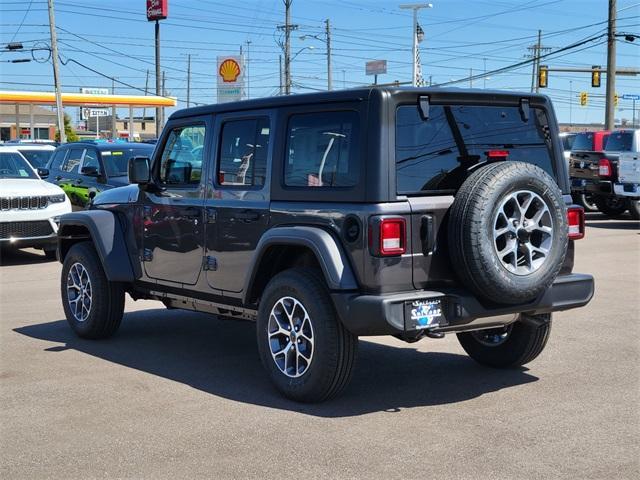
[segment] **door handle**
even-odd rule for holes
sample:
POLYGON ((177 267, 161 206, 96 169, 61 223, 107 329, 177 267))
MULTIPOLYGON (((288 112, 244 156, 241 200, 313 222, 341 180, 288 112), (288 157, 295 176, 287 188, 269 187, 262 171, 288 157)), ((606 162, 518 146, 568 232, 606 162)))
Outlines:
POLYGON ((56 182, 57 181, 60 181, 62 178, 63 177, 59 175, 55 177, 56 182))
POLYGON ((76 179, 75 183, 77 184, 81 184, 83 183, 83 179, 79 178, 77 179, 76 179))

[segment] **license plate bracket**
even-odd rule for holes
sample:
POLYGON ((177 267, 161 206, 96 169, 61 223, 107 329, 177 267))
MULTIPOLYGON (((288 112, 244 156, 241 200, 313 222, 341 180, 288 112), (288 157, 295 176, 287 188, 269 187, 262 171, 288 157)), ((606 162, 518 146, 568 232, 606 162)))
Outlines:
POLYGON ((405 331, 420 330, 429 330, 448 325, 448 322, 445 315, 445 311, 446 301, 445 297, 437 298, 420 299, 405 302, 405 331))

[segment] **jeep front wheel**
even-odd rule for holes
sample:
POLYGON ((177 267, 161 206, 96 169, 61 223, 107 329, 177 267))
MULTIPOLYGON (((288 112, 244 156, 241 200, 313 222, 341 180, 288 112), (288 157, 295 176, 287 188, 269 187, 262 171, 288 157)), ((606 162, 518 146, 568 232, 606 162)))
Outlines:
POLYGON ((274 277, 267 286, 260 302, 257 325, 257 340, 261 361, 278 390, 291 399, 304 402, 320 402, 339 394, 347 385, 352 373, 357 350, 357 337, 349 332, 338 319, 327 289, 319 273, 299 268, 284 271, 274 277))
POLYGON ((629 207, 627 199, 623 197, 609 196, 601 196, 599 195, 594 197, 594 202, 600 212, 609 217, 616 217, 622 215, 629 207))
POLYGON ((79 337, 91 339, 107 338, 117 331, 122 319, 124 308, 124 289, 122 284, 108 281, 105 274, 98 256, 91 242, 81 242, 72 246, 64 260, 61 278, 61 294, 63 306, 67 320, 73 330, 79 337))
POLYGON ((521 366, 535 359, 545 347, 550 334, 551 326, 551 314, 529 315, 522 314, 520 320, 504 327, 462 333, 458 333, 457 337, 461 345, 468 355, 479 363, 488 366, 496 368, 507 368, 521 366))

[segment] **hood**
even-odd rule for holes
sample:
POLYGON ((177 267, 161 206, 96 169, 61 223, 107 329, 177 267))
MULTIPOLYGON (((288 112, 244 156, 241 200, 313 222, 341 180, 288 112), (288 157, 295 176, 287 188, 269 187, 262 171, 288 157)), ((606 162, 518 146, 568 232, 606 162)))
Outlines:
POLYGON ((139 186, 136 184, 127 184, 124 186, 105 190, 98 194, 94 197, 93 205, 108 204, 112 204, 133 203, 137 201, 139 192, 139 186))
POLYGON ((55 185, 39 179, 0 179, 0 196, 5 197, 28 196, 40 196, 61 194, 64 193, 62 189, 55 185))
POLYGON ((119 187, 129 185, 128 175, 122 175, 124 176, 119 176, 109 177, 108 182, 108 183, 114 187, 119 187))

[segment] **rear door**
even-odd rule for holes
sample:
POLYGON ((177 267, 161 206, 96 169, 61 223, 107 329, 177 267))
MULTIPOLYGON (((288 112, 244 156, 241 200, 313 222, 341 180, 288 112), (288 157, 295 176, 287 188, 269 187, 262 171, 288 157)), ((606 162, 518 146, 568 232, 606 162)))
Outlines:
POLYGON ((269 172, 272 144, 271 112, 259 111, 252 112, 216 115, 216 160, 206 204, 206 249, 205 266, 208 285, 213 289, 236 293, 242 292, 246 275, 257 244, 269 223, 269 172))
POLYGON ((522 119, 518 106, 444 105, 431 105, 427 121, 421 118, 417 105, 400 105, 396 112, 395 154, 397 194, 407 198, 412 210, 411 228, 414 288, 422 288, 454 280, 451 270, 445 230, 447 212, 458 189, 475 168, 492 161, 513 160, 535 164, 550 174, 553 178, 557 178, 554 165, 565 162, 554 162, 554 147, 550 136, 547 116, 542 108, 532 108, 528 120, 522 119))

